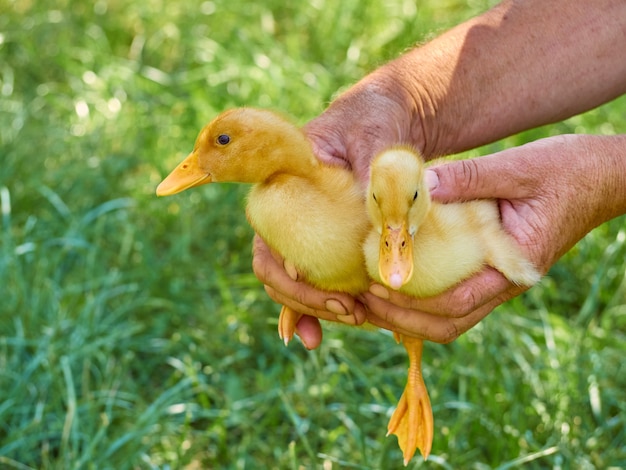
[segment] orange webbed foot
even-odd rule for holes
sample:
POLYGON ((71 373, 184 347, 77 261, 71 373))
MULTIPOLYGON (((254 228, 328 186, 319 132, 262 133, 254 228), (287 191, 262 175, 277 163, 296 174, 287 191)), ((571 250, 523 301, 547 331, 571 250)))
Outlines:
POLYGON ((432 410, 427 390, 423 378, 421 368, 421 361, 423 342, 424 341, 399 334, 408 353, 410 363, 407 384, 396 409, 389 422, 387 435, 393 434, 397 435, 399 446, 403 453, 405 467, 414 454, 416 449, 419 449, 425 459, 427 459, 432 446, 434 424, 432 410))
POLYGON ((286 306, 282 306, 278 322, 278 330, 279 336, 283 341, 286 346, 292 340, 296 330, 296 325, 302 315, 301 314, 286 306))

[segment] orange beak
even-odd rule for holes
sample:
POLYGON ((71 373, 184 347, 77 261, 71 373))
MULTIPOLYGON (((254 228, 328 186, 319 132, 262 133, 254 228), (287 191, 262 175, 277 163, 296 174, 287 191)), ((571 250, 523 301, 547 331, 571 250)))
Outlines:
POLYGON ((396 290, 400 288, 409 281, 413 273, 413 241, 405 222, 398 228, 391 228, 388 224, 384 224, 379 249, 379 273, 383 283, 396 290))
POLYGON ((156 189, 157 196, 166 196, 176 194, 184 190, 197 186, 211 182, 211 175, 205 171, 200 167, 197 155, 193 151, 160 183, 156 189))

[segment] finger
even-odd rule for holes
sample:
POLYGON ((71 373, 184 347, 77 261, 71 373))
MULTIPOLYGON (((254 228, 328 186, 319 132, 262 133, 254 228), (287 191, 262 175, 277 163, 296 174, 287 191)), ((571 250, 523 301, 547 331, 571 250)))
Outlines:
POLYGON ((279 271, 285 271, 292 280, 298 280, 298 274, 295 265, 282 257, 280 254, 267 245, 263 239, 256 233, 253 240, 253 270, 259 279, 264 282, 266 278, 270 278, 274 270, 279 271))
POLYGON ((384 299, 365 293, 362 297, 365 303, 368 322, 378 327, 419 338, 432 340, 426 331, 435 323, 449 321, 449 319, 403 307, 395 305, 384 299))
POLYGON ((531 176, 520 172, 520 167, 524 166, 524 160, 516 149, 509 150, 488 156, 455 161, 429 167, 427 178, 433 199, 443 202, 455 202, 486 198, 515 199, 525 198, 529 196, 529 189, 532 185, 531 176))
POLYGON ((353 316, 355 301, 351 295, 339 292, 329 292, 318 289, 304 282, 300 282, 291 277, 297 277, 295 268, 288 265, 286 270, 272 255, 271 251, 259 236, 255 236, 253 248, 253 270, 255 274, 266 286, 266 290, 272 299, 301 313, 317 316, 321 318, 337 321, 336 315, 353 316), (331 319, 329 314, 335 314, 331 319))
MULTIPOLYGON (((362 323, 365 319, 362 305, 360 311, 356 312, 355 306, 356 302, 351 298, 348 299, 352 306, 352 310, 344 309, 343 304, 339 302, 336 298, 328 297, 328 293, 311 288, 310 295, 304 296, 308 299, 321 295, 326 302, 319 302, 324 306, 321 308, 314 308, 310 304, 301 302, 294 298, 290 295, 286 295, 270 286, 265 286, 266 293, 270 296, 271 299, 280 304, 285 305, 294 310, 302 314, 316 317, 328 321, 339 322, 350 325, 354 325, 362 323)), ((302 286, 308 288, 307 284, 302 286)))
POLYGON ((357 301, 356 300, 353 315, 355 319, 355 325, 359 326, 360 325, 361 325, 367 321, 367 312, 365 307, 361 302, 357 301))
POLYGON ((282 261, 277 260, 269 247, 258 234, 255 234, 253 241, 253 251, 252 269, 257 278, 264 284, 271 284, 270 279, 275 279, 277 270, 282 270, 282 261))
POLYGON ((306 124, 303 129, 311 144, 313 152, 318 159, 329 164, 343 167, 349 170, 350 164, 346 158, 346 152, 343 140, 339 135, 336 135, 336 126, 325 124, 326 117, 323 115, 306 124))
POLYGON ((275 302, 286 306, 301 314, 315 317, 330 321, 337 321, 336 315, 325 310, 317 310, 296 301, 292 298, 283 294, 270 286, 266 285, 264 288, 269 297, 275 302))
POLYGON ((350 169, 350 163, 343 157, 339 156, 339 152, 335 151, 333 146, 324 141, 317 139, 312 138, 311 141, 314 155, 321 161, 330 165, 342 167, 346 169, 350 169))
POLYGON ((454 340, 481 321, 485 317, 497 306, 505 300, 495 299, 471 312, 463 318, 447 318, 407 309, 395 306, 379 298, 368 301, 368 322, 385 329, 407 335, 439 343, 448 343, 454 340), (378 312, 373 315, 373 311, 378 312))
MULTIPOLYGON (((443 293, 432 297, 422 298, 411 297, 378 284, 373 284, 370 288, 369 293, 400 307, 410 310, 415 310, 443 317, 460 318, 468 314, 477 308, 489 302, 504 291, 511 288, 512 284, 498 271, 487 266, 484 270, 466 280, 459 283, 443 293)), ((367 302, 369 298, 364 296, 367 302)))
POLYGON ((310 316, 304 315, 298 322, 296 326, 296 332, 305 347, 309 350, 316 349, 321 343, 323 335, 320 323, 318 319, 310 316))

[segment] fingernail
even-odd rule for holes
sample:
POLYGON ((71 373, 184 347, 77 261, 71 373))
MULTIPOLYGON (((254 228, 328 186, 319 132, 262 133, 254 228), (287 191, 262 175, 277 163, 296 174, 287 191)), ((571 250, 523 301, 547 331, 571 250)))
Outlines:
POLYGON ((356 318, 352 315, 337 315, 337 320, 345 324, 352 325, 356 325, 356 318))
POLYGON ((431 170, 426 170, 425 175, 425 180, 429 191, 433 191, 435 189, 439 186, 439 179, 438 175, 435 171, 431 170))
POLYGON ((285 270, 289 276, 292 280, 297 281, 298 277, 298 273, 296 269, 294 264, 286 260, 285 260, 283 264, 285 270))
POLYGON ((328 311, 337 315, 341 316, 345 316, 349 314, 347 308, 339 301, 335 299, 330 299, 325 302, 325 306, 328 311))
POLYGON ((383 286, 379 284, 372 284, 369 289, 369 292, 374 295, 380 298, 385 299, 389 299, 389 293, 387 289, 383 286))

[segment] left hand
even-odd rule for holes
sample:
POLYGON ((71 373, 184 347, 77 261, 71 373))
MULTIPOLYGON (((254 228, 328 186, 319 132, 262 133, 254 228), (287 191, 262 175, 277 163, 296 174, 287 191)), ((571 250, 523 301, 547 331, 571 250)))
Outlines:
POLYGON ((339 292, 330 292, 322 291, 298 279, 298 274, 294 267, 286 264, 282 257, 271 250, 259 236, 255 235, 253 243, 253 270, 255 274, 264 285, 267 293, 275 302, 289 307, 299 313, 303 314, 296 327, 296 332, 307 349, 314 349, 318 347, 322 339, 321 327, 318 318, 350 325, 360 325, 365 321, 366 313, 362 304, 351 295, 339 292))

